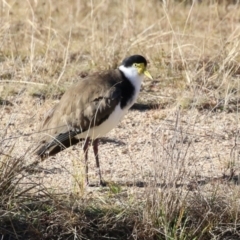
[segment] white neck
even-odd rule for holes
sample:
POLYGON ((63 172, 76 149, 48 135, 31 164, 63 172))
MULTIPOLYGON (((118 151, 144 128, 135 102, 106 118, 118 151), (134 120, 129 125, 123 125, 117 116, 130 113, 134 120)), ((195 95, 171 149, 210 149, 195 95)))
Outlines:
POLYGON ((140 91, 141 85, 143 79, 143 75, 139 75, 139 74, 136 68, 134 67, 126 67, 122 65, 120 67, 119 65, 119 70, 121 70, 124 74, 127 79, 132 83, 135 89, 135 93, 134 100, 134 102, 137 97, 140 91))

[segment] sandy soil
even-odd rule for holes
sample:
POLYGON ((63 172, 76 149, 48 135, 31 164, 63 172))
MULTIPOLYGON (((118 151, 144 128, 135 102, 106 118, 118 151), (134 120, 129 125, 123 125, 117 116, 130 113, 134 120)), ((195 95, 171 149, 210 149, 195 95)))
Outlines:
MULTIPOLYGON (((240 141, 236 135, 239 128, 239 117, 236 113, 214 112, 200 112, 195 109, 186 111, 181 111, 176 108, 171 109, 154 109, 142 111, 136 110, 130 110, 121 123, 102 140, 99 147, 100 161, 103 177, 105 181, 126 183, 139 182, 148 183, 152 181, 160 183, 169 183, 174 182, 186 184, 191 181, 197 181, 221 177, 224 173, 229 174, 229 165, 234 163, 234 169, 239 170, 239 161, 240 153, 239 149, 240 141)), ((31 152, 37 144, 38 136, 37 130, 44 118, 44 114, 58 101, 48 100, 42 101, 37 98, 19 95, 9 99, 14 105, 2 105, 0 111, 2 144, 1 151, 18 157, 24 156, 25 165, 37 159, 31 152)), ((40 173, 26 176, 25 181, 34 181, 48 187, 54 191, 75 191, 84 181, 84 163, 83 152, 80 144, 45 160, 39 165, 46 170, 40 173)), ((90 184, 98 180, 92 148, 89 152, 89 174, 90 184)))

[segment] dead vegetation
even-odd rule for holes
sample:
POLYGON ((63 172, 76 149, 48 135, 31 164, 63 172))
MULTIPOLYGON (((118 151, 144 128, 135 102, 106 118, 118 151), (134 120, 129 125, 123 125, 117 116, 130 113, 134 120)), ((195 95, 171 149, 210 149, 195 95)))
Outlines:
POLYGON ((92 1, 47 1, 43 0, 23 1, 1 0, 0 5, 0 191, 0 239, 178 239, 240 239, 239 182, 239 122, 240 46, 239 15, 240 10, 238 1, 160 1, 156 0, 92 1), (87 188, 83 184, 78 154, 74 148, 61 157, 48 160, 46 174, 30 175, 23 171, 24 164, 32 161, 31 149, 37 137, 37 125, 41 123, 45 114, 61 96, 69 85, 93 72, 116 67, 124 57, 135 53, 145 55, 149 61, 149 70, 154 77, 154 81, 145 81, 138 103, 135 108, 145 112, 143 116, 134 111, 110 137, 104 140, 113 144, 111 150, 108 144, 104 144, 106 158, 115 168, 102 163, 110 182, 106 188, 91 187, 87 188), (70 175, 52 173, 64 169, 70 175), (116 160, 118 155, 112 154, 120 151, 120 161, 116 160), (60 190, 54 187, 59 180, 60 190), (136 133, 134 127, 142 131, 136 133), (54 161, 59 164, 56 169, 54 161), (128 142, 128 138, 135 143, 128 142))

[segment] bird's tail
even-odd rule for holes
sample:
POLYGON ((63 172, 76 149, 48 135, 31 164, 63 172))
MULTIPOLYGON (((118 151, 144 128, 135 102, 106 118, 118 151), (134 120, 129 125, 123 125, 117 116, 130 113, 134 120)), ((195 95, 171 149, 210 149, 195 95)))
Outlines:
POLYGON ((80 140, 76 138, 72 137, 74 138, 70 138, 62 140, 61 142, 56 139, 49 143, 41 144, 35 149, 34 153, 43 159, 49 156, 51 156, 55 155, 61 151, 65 149, 78 143, 79 143, 80 140))

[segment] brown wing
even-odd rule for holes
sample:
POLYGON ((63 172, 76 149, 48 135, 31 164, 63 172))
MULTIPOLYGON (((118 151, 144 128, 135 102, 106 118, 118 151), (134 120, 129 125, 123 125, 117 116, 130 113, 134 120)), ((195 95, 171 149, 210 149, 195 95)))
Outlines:
POLYGON ((121 76, 118 69, 101 75, 93 75, 82 80, 68 89, 63 96, 60 101, 51 111, 47 117, 40 131, 44 133, 40 144, 37 149, 36 154, 43 157, 45 154, 53 155, 62 150, 72 145, 73 145, 80 141, 74 137, 78 134, 85 131, 94 126, 100 125, 103 121, 107 119, 121 99, 122 92, 121 91, 121 76))

